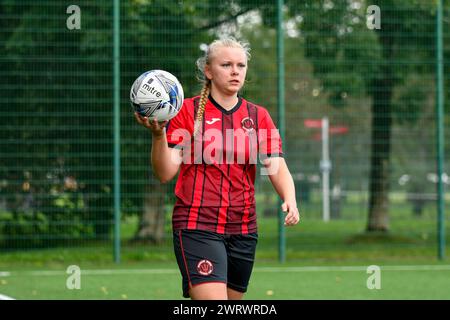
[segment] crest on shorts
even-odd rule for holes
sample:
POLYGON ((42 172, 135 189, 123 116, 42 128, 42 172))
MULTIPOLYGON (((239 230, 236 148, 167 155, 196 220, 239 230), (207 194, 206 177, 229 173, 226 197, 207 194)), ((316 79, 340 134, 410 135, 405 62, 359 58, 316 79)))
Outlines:
POLYGON ((254 121, 249 117, 245 117, 247 118, 243 118, 241 122, 242 128, 248 132, 252 131, 254 128, 254 121))
POLYGON ((203 259, 205 260, 201 260, 197 265, 197 270, 199 274, 206 276, 211 274, 213 270, 213 265, 209 260, 203 259))

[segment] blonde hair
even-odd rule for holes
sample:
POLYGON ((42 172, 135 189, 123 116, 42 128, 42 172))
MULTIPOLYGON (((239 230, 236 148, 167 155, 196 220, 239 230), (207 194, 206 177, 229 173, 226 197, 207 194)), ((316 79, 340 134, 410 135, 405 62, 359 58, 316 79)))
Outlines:
POLYGON ((221 47, 238 48, 242 49, 246 56, 248 62, 251 57, 250 51, 250 47, 248 43, 239 41, 231 37, 226 38, 215 40, 209 45, 205 51, 205 54, 197 60, 196 64, 201 76, 200 75, 200 79, 203 83, 200 95, 199 105, 194 124, 194 137, 198 132, 202 124, 206 103, 211 90, 211 80, 205 76, 204 72, 206 65, 209 65, 215 52, 221 47))

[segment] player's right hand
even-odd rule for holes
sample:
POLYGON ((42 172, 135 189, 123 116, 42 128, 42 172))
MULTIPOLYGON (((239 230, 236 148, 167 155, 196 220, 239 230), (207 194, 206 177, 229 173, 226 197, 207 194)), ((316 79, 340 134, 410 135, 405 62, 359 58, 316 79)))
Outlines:
POLYGON ((165 134, 164 131, 164 127, 168 124, 168 120, 160 122, 158 122, 156 118, 149 122, 149 118, 145 116, 141 116, 139 113, 135 112, 134 115, 136 119, 137 122, 142 125, 148 129, 150 129, 152 133, 155 137, 159 137, 165 134))

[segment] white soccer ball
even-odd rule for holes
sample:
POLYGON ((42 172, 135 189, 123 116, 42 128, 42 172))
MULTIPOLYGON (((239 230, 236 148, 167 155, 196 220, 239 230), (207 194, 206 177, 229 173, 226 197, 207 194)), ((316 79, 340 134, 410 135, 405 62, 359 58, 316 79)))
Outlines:
POLYGON ((169 72, 162 70, 152 70, 144 73, 137 78, 133 84, 130 91, 130 100, 134 110, 143 116, 147 116, 151 121, 155 118, 159 121, 169 120, 176 116, 181 109, 184 98, 183 88, 177 78, 169 72))

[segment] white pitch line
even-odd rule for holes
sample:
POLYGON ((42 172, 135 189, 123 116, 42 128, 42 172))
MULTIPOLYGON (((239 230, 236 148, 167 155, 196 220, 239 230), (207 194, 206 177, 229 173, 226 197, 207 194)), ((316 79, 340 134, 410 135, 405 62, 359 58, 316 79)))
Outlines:
MULTIPOLYGON (((321 266, 299 267, 267 267, 255 268, 255 272, 293 272, 330 272, 343 271, 347 272, 358 271, 366 271, 369 265, 365 266, 321 266)), ((450 265, 415 265, 405 266, 385 266, 379 265, 381 271, 391 271, 450 271, 450 265)))
MULTIPOLYGON (((316 266, 294 267, 256 267, 253 272, 262 273, 295 272, 365 272, 369 265, 365 266, 316 266)), ((178 269, 115 269, 85 270, 81 269, 81 275, 110 275, 143 274, 178 274, 178 269)), ((450 271, 450 265, 415 265, 385 266, 379 265, 381 271, 450 271)), ((64 271, 52 270, 46 271, 0 272, 0 276, 6 277, 11 275, 40 276, 59 276, 68 274, 64 271)))
POLYGON ((8 296, 0 294, 0 300, 16 300, 8 296))
MULTIPOLYGON (((132 274, 173 274, 178 273, 178 269, 128 269, 130 270, 124 269, 114 269, 110 270, 106 269, 102 270, 85 270, 81 269, 81 275, 109 275, 132 274)), ((64 271, 30 271, 28 272, 21 272, 19 273, 25 275, 40 276, 53 276, 64 275, 68 274, 64 271)))

